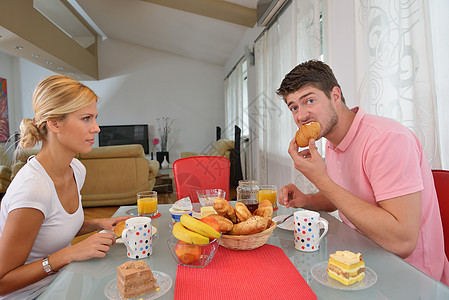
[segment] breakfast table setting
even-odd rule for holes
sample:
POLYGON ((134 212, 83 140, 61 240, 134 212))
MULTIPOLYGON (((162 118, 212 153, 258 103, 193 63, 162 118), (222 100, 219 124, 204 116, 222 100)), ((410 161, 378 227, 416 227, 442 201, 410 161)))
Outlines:
MULTIPOLYGON (((151 245, 137 254, 132 254, 119 237, 104 258, 94 258, 87 261, 71 263, 59 271, 54 280, 38 299, 122 299, 117 290, 117 268, 127 262, 141 260, 147 264, 157 280, 158 290, 133 299, 309 299, 449 299, 449 287, 430 277, 397 256, 382 248, 358 232, 352 229, 327 212, 319 212, 312 215, 306 210, 279 206, 273 213, 271 226, 265 230, 269 234, 259 233, 253 238, 246 238, 243 244, 237 238, 229 242, 229 238, 224 234, 208 243, 203 250, 207 248, 205 258, 198 264, 183 263, 175 253, 174 234, 174 217, 170 211, 172 204, 158 204, 156 213, 151 218, 151 245), (366 266, 364 278, 354 284, 345 285, 329 277, 326 270, 330 254, 345 250, 360 253, 366 266), (310 229, 304 230, 305 237, 298 236, 302 230, 294 228, 299 225, 298 219, 312 218, 316 224, 307 223, 310 229), (310 233, 314 235, 313 243, 307 242, 310 233)), ((137 206, 120 206, 113 216, 136 216, 137 206)), ((194 203, 193 217, 201 218, 201 205, 194 203)), ((229 204, 234 207, 237 203, 231 200, 229 204)))

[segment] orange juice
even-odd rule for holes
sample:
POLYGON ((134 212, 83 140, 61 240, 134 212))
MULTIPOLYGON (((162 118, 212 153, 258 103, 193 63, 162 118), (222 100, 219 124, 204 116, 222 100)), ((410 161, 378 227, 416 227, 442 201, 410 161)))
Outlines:
POLYGON ((144 215, 155 214, 157 211, 157 198, 139 198, 137 202, 138 210, 138 214, 140 215, 144 215))
POLYGON ((259 202, 264 200, 268 200, 272 203, 273 207, 273 208, 277 207, 277 194, 276 190, 260 190, 258 196, 259 194, 259 202))

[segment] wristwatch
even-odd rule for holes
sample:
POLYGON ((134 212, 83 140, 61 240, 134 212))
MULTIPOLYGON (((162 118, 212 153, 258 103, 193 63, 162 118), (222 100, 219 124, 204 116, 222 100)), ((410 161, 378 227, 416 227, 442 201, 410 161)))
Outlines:
POLYGON ((42 260, 42 264, 43 268, 47 275, 50 275, 56 273, 52 268, 50 264, 49 263, 48 257, 46 257, 42 260))

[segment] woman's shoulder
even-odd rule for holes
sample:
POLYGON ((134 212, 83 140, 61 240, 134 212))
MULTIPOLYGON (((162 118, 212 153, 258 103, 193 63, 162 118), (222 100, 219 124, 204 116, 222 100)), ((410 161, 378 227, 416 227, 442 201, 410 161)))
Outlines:
POLYGON ((27 182, 27 184, 42 184, 49 181, 49 177, 42 165, 34 158, 28 160, 26 164, 20 169, 14 178, 13 182, 11 184, 15 181, 22 182, 27 182))
POLYGON ((41 173, 43 172, 28 162, 17 174, 10 185, 2 200, 5 204, 5 208, 9 211, 16 208, 25 207, 34 207, 43 210, 48 199, 51 199, 52 191, 50 183, 47 174, 41 173))

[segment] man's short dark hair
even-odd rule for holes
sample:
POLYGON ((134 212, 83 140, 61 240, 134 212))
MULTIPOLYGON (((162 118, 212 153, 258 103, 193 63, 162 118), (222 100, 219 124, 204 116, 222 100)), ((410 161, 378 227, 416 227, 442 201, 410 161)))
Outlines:
MULTIPOLYGON (((330 99, 332 89, 336 86, 341 89, 339 84, 331 68, 326 64, 317 60, 311 60, 300 64, 287 74, 284 78, 279 89, 275 92, 285 100, 285 97, 293 93, 306 86, 311 86, 321 90, 330 99)), ((341 97, 344 104, 345 102, 342 92, 341 97)))

